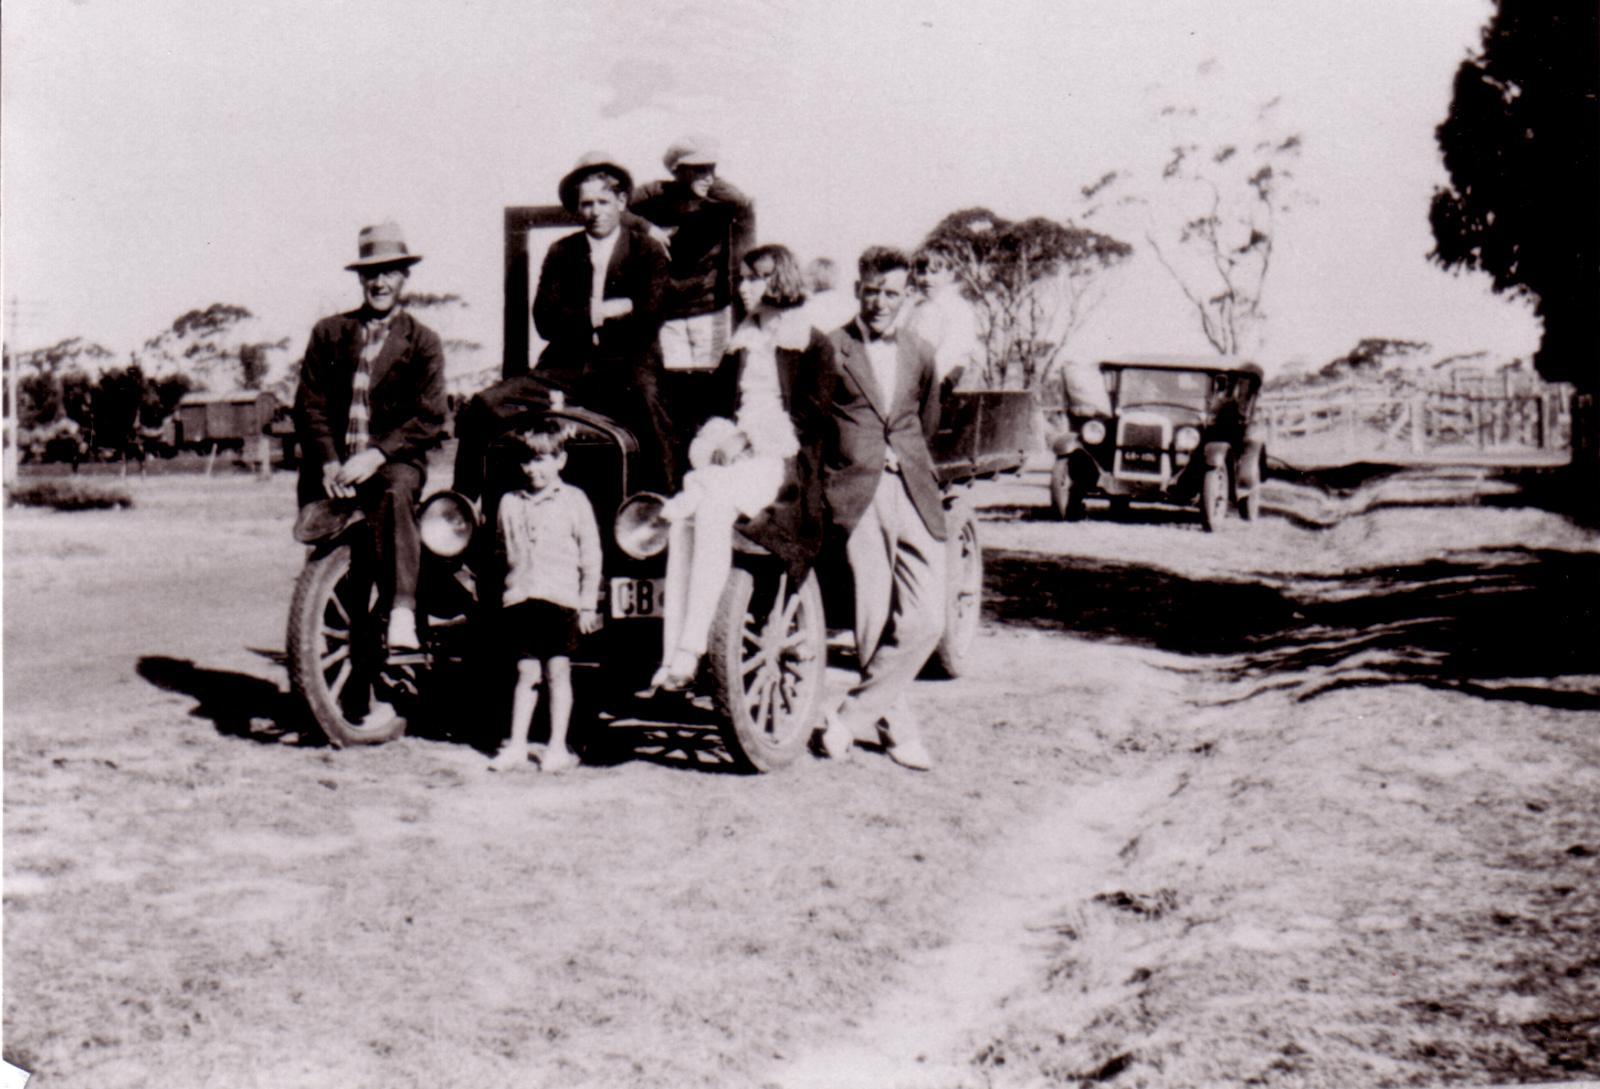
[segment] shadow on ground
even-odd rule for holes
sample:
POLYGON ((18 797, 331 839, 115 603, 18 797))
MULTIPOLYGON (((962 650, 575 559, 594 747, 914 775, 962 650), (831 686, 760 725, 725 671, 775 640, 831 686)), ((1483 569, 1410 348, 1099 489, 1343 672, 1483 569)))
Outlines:
POLYGON ((320 736, 305 729, 302 713, 287 694, 271 681, 247 674, 201 667, 191 660, 149 656, 140 659, 136 668, 140 677, 157 688, 191 697, 197 701, 190 715, 210 720, 221 735, 244 738, 266 744, 303 744, 320 742, 320 736))
MULTIPOLYGON (((681 769, 715 773, 742 773, 746 771, 727 749, 720 734, 720 721, 706 701, 663 697, 651 702, 636 701, 628 717, 602 716, 594 712, 587 678, 578 678, 579 705, 574 712, 573 741, 582 748, 585 764, 615 766, 637 760, 681 769)), ((192 660, 147 655, 136 664, 139 676, 155 687, 195 699, 191 716, 210 721, 220 735, 263 743, 323 747, 327 742, 297 699, 270 680, 248 674, 199 666, 192 660)), ((509 680, 490 694, 462 700, 468 689, 462 683, 435 693, 437 698, 408 717, 407 736, 471 746, 486 754, 494 753, 504 738, 509 709, 509 680)), ((548 736, 548 723, 540 712, 531 731, 536 742, 548 736)), ((257 653, 281 666, 282 652, 257 649, 257 653)))
POLYGON ((1192 579, 1153 567, 1004 551, 986 551, 986 616, 993 621, 1201 657, 1196 667, 1259 690, 1283 687, 1303 700, 1341 688, 1409 683, 1559 708, 1600 709, 1600 606, 1600 555, 1507 548, 1453 553, 1423 563, 1274 582, 1235 582, 1192 579))

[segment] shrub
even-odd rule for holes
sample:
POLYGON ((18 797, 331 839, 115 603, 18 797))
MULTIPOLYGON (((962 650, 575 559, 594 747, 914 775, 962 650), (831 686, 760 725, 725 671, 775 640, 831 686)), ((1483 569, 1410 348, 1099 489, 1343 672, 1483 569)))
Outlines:
POLYGON ((76 479, 43 479, 14 485, 7 491, 7 504, 48 507, 60 511, 70 511, 130 507, 134 504, 131 496, 126 490, 76 479))

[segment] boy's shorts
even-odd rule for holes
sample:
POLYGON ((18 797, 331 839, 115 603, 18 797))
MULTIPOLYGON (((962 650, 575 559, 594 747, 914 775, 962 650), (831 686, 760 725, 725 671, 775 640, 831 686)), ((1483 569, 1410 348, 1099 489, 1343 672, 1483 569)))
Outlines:
POLYGON ((578 638, 578 615, 576 611, 542 599, 529 599, 505 607, 501 613, 501 644, 515 660, 534 659, 545 661, 554 657, 570 657, 576 649, 578 638))

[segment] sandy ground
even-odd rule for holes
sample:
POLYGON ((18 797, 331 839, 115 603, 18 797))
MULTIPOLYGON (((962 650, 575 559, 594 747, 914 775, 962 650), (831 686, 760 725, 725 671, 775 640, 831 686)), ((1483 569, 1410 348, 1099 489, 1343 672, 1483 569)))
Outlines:
POLYGON ((1042 477, 979 486, 990 595, 970 677, 917 686, 938 768, 919 776, 865 751, 845 767, 813 762, 759 778, 707 771, 697 738, 609 737, 604 764, 559 777, 489 775, 481 752, 458 742, 412 738, 369 751, 332 751, 294 733, 280 660, 286 604, 301 553, 288 539, 290 481, 165 479, 136 482, 134 510, 65 515, 12 509, 5 518, 5 1055, 45 1086, 617 1086, 904 1087, 1488 1084, 1600 1078, 1600 545, 1549 514, 1512 507, 1414 505, 1476 488, 1402 480, 1333 499, 1275 483, 1276 516, 1249 530, 1207 536, 1177 514, 1063 525, 1045 518, 1042 477))

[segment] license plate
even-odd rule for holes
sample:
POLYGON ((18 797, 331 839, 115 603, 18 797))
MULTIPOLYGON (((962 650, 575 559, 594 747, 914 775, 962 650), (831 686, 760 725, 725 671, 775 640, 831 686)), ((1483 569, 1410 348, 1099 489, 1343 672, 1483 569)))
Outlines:
POLYGON ((662 614, 664 579, 636 579, 616 577, 609 581, 609 616, 614 619, 659 618, 662 614))

